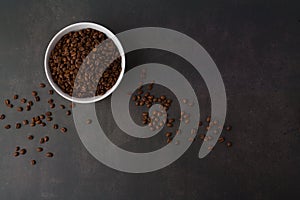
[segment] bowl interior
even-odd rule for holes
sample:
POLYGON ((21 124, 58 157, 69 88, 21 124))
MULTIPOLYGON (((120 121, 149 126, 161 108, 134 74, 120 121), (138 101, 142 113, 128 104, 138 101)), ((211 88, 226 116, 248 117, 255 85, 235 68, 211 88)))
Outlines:
POLYGON ((50 84, 58 94, 59 94, 66 99, 73 102, 80 103, 90 103, 102 100, 103 99, 110 95, 117 87, 119 85, 124 74, 125 68, 125 57, 123 48, 121 44, 117 38, 111 31, 104 27, 100 25, 94 23, 84 22, 80 22, 82 23, 77 23, 66 27, 60 31, 53 37, 48 46, 46 51, 44 63, 45 70, 47 78, 50 84), (73 97, 63 92, 55 82, 53 81, 49 66, 49 59, 51 52, 54 48, 57 42, 66 34, 73 31, 77 31, 83 29, 87 29, 85 28, 89 28, 97 30, 102 32, 115 43, 120 53, 121 59, 121 67, 122 69, 117 81, 112 88, 109 89, 104 95, 86 98, 79 98, 73 97))

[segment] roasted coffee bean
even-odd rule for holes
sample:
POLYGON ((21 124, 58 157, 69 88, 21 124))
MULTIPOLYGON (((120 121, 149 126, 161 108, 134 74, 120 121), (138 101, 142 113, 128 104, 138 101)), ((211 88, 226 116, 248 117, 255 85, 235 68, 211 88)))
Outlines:
POLYGON ((45 124, 47 123, 43 122, 42 121, 41 126, 45 127, 47 125, 45 124))
POLYGON ((204 140, 205 136, 204 134, 199 134, 200 139, 203 140, 204 140))
POLYGON ((35 123, 31 122, 30 125, 32 127, 36 126, 35 125, 35 123))
POLYGON ((29 135, 27 138, 29 139, 27 140, 33 140, 34 138, 34 136, 33 135, 29 135))
POLYGON ((31 109, 31 107, 27 105, 25 109, 27 110, 25 111, 30 111, 31 109))
POLYGON ((161 96, 160 97, 161 100, 165 100, 166 98, 167 97, 163 95, 161 96))
POLYGON ((16 123, 15 127, 17 128, 15 129, 20 129, 21 127, 21 123, 16 123))
POLYGON ((27 106, 33 106, 33 101, 28 101, 27 106))
POLYGON ((0 115, 0 120, 1 120, 5 119, 5 115, 3 114, 0 115))
POLYGON ((165 124, 168 126, 166 127, 173 127, 173 125, 174 124, 170 123, 165 124))
POLYGON ((199 121, 198 125, 200 128, 203 124, 202 121, 199 121))
POLYGON ((143 90, 138 90, 137 94, 139 95, 143 94, 143 90))
POLYGON ((11 104, 10 103, 10 100, 8 99, 7 99, 3 102, 7 105, 11 104))
POLYGON ((35 160, 31 160, 31 165, 35 165, 36 163, 36 161, 35 160))
POLYGON ((168 123, 172 123, 176 120, 174 118, 170 118, 169 120, 168 118, 168 123))
POLYGON ((153 83, 152 83, 148 85, 148 90, 152 90, 153 88, 153 83))
POLYGON ((226 146, 229 147, 233 146, 232 145, 232 142, 228 141, 227 143, 226 141, 226 146))
POLYGON ((59 128, 58 124, 54 124, 53 127, 54 129, 58 129, 59 128))
POLYGON ((172 133, 170 132, 168 132, 164 135, 167 137, 171 137, 172 135, 172 133))
POLYGON ((15 151, 19 151, 20 149, 20 147, 18 146, 16 146, 15 151))
POLYGON ((46 120, 48 121, 52 121, 52 117, 47 117, 46 120))
POLYGON ((14 157, 18 157, 19 156, 19 152, 14 152, 13 156, 14 154, 14 157))
POLYGON ((21 155, 25 155, 27 151, 26 149, 21 149, 20 152, 21 155))
POLYGON ((42 122, 41 120, 38 120, 34 123, 39 124, 43 123, 42 122))
POLYGON ((38 102, 40 101, 40 97, 39 96, 35 96, 35 101, 38 102))
POLYGON ((170 143, 172 140, 172 138, 168 137, 167 139, 167 143, 170 143))
POLYGON ((211 117, 209 115, 206 119, 206 122, 210 123, 209 122, 211 121, 211 117))
POLYGON ((47 86, 43 83, 39 83, 41 84, 39 85, 41 88, 45 88, 47 86))
POLYGON ((40 138, 39 144, 40 143, 41 144, 45 143, 45 139, 44 138, 40 138))
POLYGON ((52 116, 52 113, 49 111, 44 114, 47 116, 52 116))
POLYGON ((51 104, 55 101, 53 99, 49 99, 48 102, 50 104, 51 104))
POLYGON ((61 110, 62 109, 65 109, 65 106, 64 105, 60 105, 61 110))
POLYGON ((26 125, 30 122, 27 120, 23 120, 22 124, 23 122, 23 125, 26 125))
POLYGON ((232 130, 232 126, 228 125, 226 127, 226 131, 231 131, 232 130))
POLYGON ((54 93, 54 89, 53 91, 52 89, 48 91, 48 93, 49 95, 53 95, 54 93))
POLYGON ((44 139, 45 142, 48 142, 49 141, 49 137, 47 136, 45 136, 44 139))
POLYGON ((86 122, 87 124, 91 124, 92 122, 91 118, 90 120, 89 118, 86 122))
POLYGON ((18 107, 17 110, 18 112, 22 112, 23 110, 23 108, 22 107, 18 107))
POLYGON ((8 104, 7 107, 12 108, 13 108, 13 104, 8 104))
POLYGON ((38 93, 36 91, 32 91, 32 96, 37 96, 38 93))
POLYGON ((45 119, 45 115, 42 114, 38 117, 40 117, 40 119, 45 119))
POLYGON ((40 120, 40 116, 38 116, 34 117, 35 122, 36 121, 39 121, 40 120))
POLYGON ((49 152, 47 152, 46 155, 46 157, 53 157, 54 156, 53 153, 49 152))
POLYGON ((55 104, 53 103, 54 104, 50 104, 50 108, 52 109, 55 108, 55 104))
POLYGON ((69 109, 66 113, 66 115, 71 115, 71 111, 69 109))
POLYGON ((42 152, 43 150, 43 148, 41 147, 39 147, 35 150, 38 152, 42 152))
POLYGON ((23 98, 19 101, 22 103, 26 103, 28 101, 24 98, 23 98))
POLYGON ((13 99, 17 100, 15 99, 18 99, 18 95, 15 95, 14 94, 13 99))
POLYGON ((62 133, 63 133, 67 132, 67 128, 63 127, 60 129, 62 133))

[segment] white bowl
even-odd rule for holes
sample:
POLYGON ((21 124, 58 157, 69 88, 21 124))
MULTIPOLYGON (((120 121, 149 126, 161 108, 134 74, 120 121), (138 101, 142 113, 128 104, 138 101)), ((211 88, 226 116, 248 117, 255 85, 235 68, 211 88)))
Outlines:
POLYGON ((50 42, 48 46, 45 54, 44 63, 45 72, 48 80, 50 84, 58 94, 62 96, 64 98, 70 101, 78 103, 91 103, 102 100, 103 99, 110 95, 117 87, 120 83, 123 77, 125 69, 125 57, 123 48, 120 42, 117 38, 111 31, 104 27, 100 25, 94 23, 86 22, 82 22, 74 24, 68 26, 64 28, 55 35, 50 42), (77 31, 83 29, 87 29, 85 28, 89 28, 97 30, 102 32, 107 35, 108 38, 112 39, 119 51, 121 56, 121 67, 122 69, 117 81, 114 86, 110 89, 103 95, 87 98, 79 98, 73 97, 63 92, 53 80, 52 77, 49 66, 49 59, 51 52, 55 46, 58 41, 66 34, 73 31, 77 31))

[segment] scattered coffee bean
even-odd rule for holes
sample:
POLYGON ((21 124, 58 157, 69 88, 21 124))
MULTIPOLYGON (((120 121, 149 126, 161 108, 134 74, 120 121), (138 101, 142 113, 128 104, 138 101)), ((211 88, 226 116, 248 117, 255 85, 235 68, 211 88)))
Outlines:
POLYGON ((31 160, 31 165, 35 165, 36 163, 36 161, 35 160, 31 160))
POLYGON ((47 152, 46 155, 46 157, 53 157, 53 153, 49 152, 47 152))
POLYGON ((17 110, 18 112, 22 112, 23 110, 23 108, 22 107, 18 107, 17 110))
POLYGON ((172 140, 172 138, 168 137, 167 139, 167 143, 170 143, 172 140))
POLYGON ((228 141, 227 143, 226 141, 226 146, 229 147, 233 146, 232 145, 232 142, 228 141))
POLYGON ((31 110, 31 106, 29 106, 27 105, 25 109, 27 110, 25 111, 30 111, 31 110))
POLYGON ((27 106, 33 106, 33 101, 28 101, 27 106))
POLYGON ((13 104, 8 104, 7 107, 12 108, 13 108, 13 104))
POLYGON ((43 122, 42 121, 41 126, 45 127, 47 125, 45 124, 47 123, 43 122))
POLYGON ((41 88, 45 88, 47 86, 43 83, 39 83, 41 84, 39 85, 41 88))
POLYGON ((23 122, 23 125, 26 125, 30 122, 27 120, 23 120, 22 124, 23 122))
POLYGON ((40 101, 40 97, 39 96, 35 96, 35 101, 38 102, 40 101))
POLYGON ((68 130, 64 127, 63 127, 60 129, 62 133, 68 132, 66 131, 68 130))
POLYGON ((43 148, 41 147, 39 147, 35 150, 38 152, 42 152, 43 150, 43 148))
POLYGON ((54 124, 53 127, 54 129, 58 129, 59 128, 58 124, 54 124))
POLYGON ((10 103, 10 100, 8 99, 7 99, 3 102, 7 105, 11 104, 10 103))
POLYGON ((165 124, 168 126, 166 127, 173 127, 173 125, 174 124, 170 123, 165 124))
POLYGON ((54 104, 50 104, 50 108, 52 109, 55 108, 55 104, 53 103, 54 104))
POLYGON ((54 89, 53 91, 52 89, 48 91, 48 93, 49 95, 53 95, 54 93, 54 89))
POLYGON ((168 132, 164 135, 167 137, 171 137, 172 135, 172 133, 170 132, 168 132))
POLYGON ((49 99, 48 102, 50 104, 51 104, 55 101, 53 99, 49 99))
POLYGON ((46 120, 48 121, 52 121, 52 117, 47 117, 46 120))
POLYGON ((92 122, 91 118, 90 120, 89 118, 86 122, 87 124, 91 124, 92 122))
POLYGON ((34 127, 35 125, 34 121, 33 123, 32 121, 30 124, 31 127, 34 127))
POLYGON ((15 99, 18 99, 18 95, 15 95, 14 94, 13 99, 17 100, 15 99))
POLYGON ((49 111, 44 114, 47 116, 51 116, 53 114, 49 111))
POLYGON ((33 140, 34 138, 34 136, 33 135, 29 135, 27 138, 29 139, 27 140, 33 140))
POLYGON ((45 143, 45 139, 44 138, 40 138, 39 144, 40 143, 41 144, 45 143))
POLYGON ((218 138, 218 143, 223 143, 225 140, 225 138, 221 136, 221 137, 218 138))
POLYGON ((19 152, 14 152, 13 156, 14 154, 14 157, 18 157, 19 156, 19 152))
POLYGON ((20 149, 20 147, 18 146, 16 146, 15 151, 19 151, 20 149))
POLYGON ((42 114, 38 117, 40 117, 40 119, 45 119, 45 115, 42 114))
POLYGON ((21 123, 16 123, 15 127, 17 128, 15 129, 20 129, 21 127, 21 123))
POLYGON ((200 128, 203 124, 202 121, 199 121, 198 125, 200 128))
POLYGON ((32 96, 37 96, 38 93, 36 91, 32 91, 32 96))
POLYGON ((49 141, 49 137, 47 136, 45 136, 44 139, 45 142, 48 142, 49 141))
POLYGON ((22 103, 26 103, 28 101, 24 98, 23 98, 19 101, 22 103))
POLYGON ((66 115, 71 115, 71 111, 69 109, 66 113, 66 115))
POLYGON ((25 150, 27 149, 21 149, 20 152, 21 155, 25 155, 27 151, 25 150))
POLYGON ((5 119, 5 115, 3 114, 0 115, 0 120, 1 120, 5 119))
POLYGON ((209 122, 211 121, 211 117, 209 115, 206 119, 206 122, 210 123, 209 122))
POLYGON ((65 109, 65 106, 64 105, 60 105, 61 110, 62 109, 65 109))

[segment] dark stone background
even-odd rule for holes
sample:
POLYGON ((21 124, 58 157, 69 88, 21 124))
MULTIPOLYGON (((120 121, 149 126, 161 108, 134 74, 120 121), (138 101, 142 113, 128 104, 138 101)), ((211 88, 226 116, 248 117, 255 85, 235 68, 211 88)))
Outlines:
MULTIPOLYGON (((31 199, 182 199, 296 199, 300 194, 299 180, 300 176, 300 121, 300 81, 300 38, 300 1, 276 1, 272 0, 239 1, 235 0, 221 1, 142 1, 138 0, 124 1, 67 1, 2 1, 0 8, 0 61, 1 103, 6 98, 10 98, 15 94, 29 98, 32 90, 37 88, 38 83, 47 81, 43 69, 43 58, 46 47, 53 35, 62 28, 73 23, 83 21, 92 21, 106 26, 116 33, 137 27, 150 26, 166 27, 185 33, 200 43, 209 53, 216 63, 223 77, 228 97, 228 111, 227 120, 233 127, 232 131, 224 136, 233 142, 233 147, 229 149, 220 143, 209 156, 201 160, 196 157, 201 144, 198 139, 181 158, 169 166, 159 171, 145 174, 129 174, 116 171, 105 166, 93 158, 83 146, 75 130, 71 117, 65 117, 64 112, 56 108, 54 121, 69 128, 68 134, 62 135, 51 129, 33 128, 26 127, 19 130, 0 130, 0 200, 31 199), (50 142, 44 148, 55 153, 54 159, 47 159, 33 151, 39 140, 27 141, 25 136, 32 132, 37 137, 50 134, 50 142), (28 148, 27 156, 14 158, 12 154, 16 145, 28 148), (29 163, 31 158, 37 159, 38 164, 32 168, 29 163)), ((200 77, 192 73, 189 66, 176 56, 165 52, 152 50, 127 54, 127 70, 138 64, 155 61, 173 66, 188 75, 198 95, 203 113, 202 118, 209 113, 209 103, 206 88, 200 77)), ((0 111, 8 116, 0 124, 1 128, 7 123, 13 123, 49 109, 45 104, 38 104, 30 114, 22 114, 8 109, 2 103, 0 111)), ((97 103, 98 108, 107 108, 110 102, 109 98, 97 103)), ((116 128, 113 122, 104 124, 113 132, 116 128)), ((56 95, 55 99, 58 104, 67 102, 56 95)), ((48 96, 40 91, 42 100, 46 101, 48 96)))

